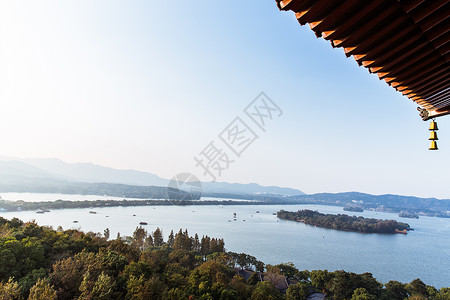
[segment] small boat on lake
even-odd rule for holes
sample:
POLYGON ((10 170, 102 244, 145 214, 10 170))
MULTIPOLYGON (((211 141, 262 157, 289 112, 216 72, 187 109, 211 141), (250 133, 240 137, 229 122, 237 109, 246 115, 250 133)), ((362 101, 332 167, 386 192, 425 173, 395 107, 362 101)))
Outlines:
POLYGON ((89 211, 90 214, 97 214, 97 212, 93 211, 89 211))
POLYGON ((78 223, 79 221, 78 220, 74 220, 73 223, 78 223))
POLYGON ((146 222, 141 222, 138 224, 143 225, 148 225, 148 223, 146 222))
POLYGON ((46 212, 43 210, 39 210, 35 212, 39 214, 43 214, 46 212))

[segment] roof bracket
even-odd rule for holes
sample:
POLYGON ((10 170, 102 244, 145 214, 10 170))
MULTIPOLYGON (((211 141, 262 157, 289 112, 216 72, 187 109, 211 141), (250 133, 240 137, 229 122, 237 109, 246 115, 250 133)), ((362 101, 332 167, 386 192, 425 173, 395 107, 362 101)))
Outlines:
POLYGON ((417 106, 417 110, 419 111, 419 114, 423 121, 425 121, 439 117, 450 115, 450 105, 443 108, 434 110, 428 110, 424 108, 418 107, 417 106))
POLYGON ((417 107, 417 109, 419 112, 419 114, 423 121, 426 121, 428 119, 429 115, 429 113, 427 109, 419 107, 417 107))

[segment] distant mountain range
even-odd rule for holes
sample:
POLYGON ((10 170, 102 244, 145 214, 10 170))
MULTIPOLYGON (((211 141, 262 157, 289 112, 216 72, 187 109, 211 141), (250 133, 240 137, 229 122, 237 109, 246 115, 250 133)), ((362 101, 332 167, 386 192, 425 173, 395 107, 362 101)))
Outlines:
MULTIPOLYGON (((188 191, 168 190, 169 180, 150 173, 133 170, 120 170, 89 163, 67 163, 61 160, 53 158, 29 158, 25 159, 4 157, 0 156, 0 193, 9 192, 19 192, 104 195, 117 197, 145 199, 165 199, 169 191, 176 196, 170 199, 187 199, 186 194, 191 195, 189 199, 197 199, 199 196, 194 196, 188 191)), ((202 196, 232 199, 248 199, 273 204, 278 203, 291 204, 295 203, 316 204, 357 207, 365 209, 393 212, 405 211, 427 215, 450 217, 450 200, 441 200, 434 198, 421 198, 410 196, 388 195, 373 195, 355 192, 337 193, 323 193, 308 195, 299 190, 273 186, 263 186, 256 184, 245 184, 218 182, 202 182, 202 196)))
POLYGON ((309 195, 299 195, 286 197, 287 201, 320 204, 326 205, 349 206, 360 207, 364 209, 370 209, 388 212, 398 212, 405 210, 410 212, 419 213, 423 215, 436 215, 446 217, 450 217, 450 200, 446 199, 426 198, 422 198, 411 196, 404 196, 387 194, 385 195, 374 195, 356 192, 346 192, 344 193, 321 193, 309 195))
MULTIPOLYGON (((37 192, 35 188, 44 186, 46 192, 50 192, 51 186, 55 186, 55 190, 62 191, 67 190, 66 186, 71 186, 70 191, 74 188, 73 183, 102 183, 117 184, 135 186, 150 186, 167 187, 170 181, 151 173, 132 170, 121 170, 88 163, 68 163, 56 158, 15 158, 0 156, 0 192, 7 192, 26 191, 27 187, 32 188, 29 192, 37 192)), ((240 194, 246 194, 250 195, 257 194, 278 195, 282 196, 303 195, 302 191, 296 189, 273 186, 263 186, 254 183, 246 184, 219 182, 201 182, 202 188, 204 194, 215 193, 240 194)))

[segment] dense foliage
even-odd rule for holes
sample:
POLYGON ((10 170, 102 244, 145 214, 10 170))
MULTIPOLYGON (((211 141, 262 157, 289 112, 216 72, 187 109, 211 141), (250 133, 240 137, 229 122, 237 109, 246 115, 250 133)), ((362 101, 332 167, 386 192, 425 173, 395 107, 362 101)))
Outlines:
POLYGON ((282 210, 277 213, 278 217, 282 219, 291 220, 307 224, 325 228, 347 231, 351 231, 365 233, 387 233, 389 234, 396 233, 396 230, 403 231, 411 228, 408 224, 391 220, 384 220, 352 216, 341 214, 336 215, 330 214, 325 214, 310 210, 300 210, 296 212, 290 212, 282 210))
POLYGON ((103 234, 85 233, 74 230, 53 229, 39 226, 33 222, 25 223, 15 218, 9 221, 0 217, 0 299, 188 299, 304 299, 314 292, 321 292, 334 299, 403 299, 409 297, 413 299, 450 299, 450 288, 444 288, 439 291, 417 279, 408 284, 392 281, 383 286, 368 273, 356 274, 343 271, 298 271, 292 263, 273 266, 265 265, 252 256, 241 253, 225 252, 223 240, 207 237, 189 236, 187 230, 172 231, 165 240, 159 227, 149 234, 142 226, 135 229, 133 236, 109 240, 110 231, 106 229, 103 234))

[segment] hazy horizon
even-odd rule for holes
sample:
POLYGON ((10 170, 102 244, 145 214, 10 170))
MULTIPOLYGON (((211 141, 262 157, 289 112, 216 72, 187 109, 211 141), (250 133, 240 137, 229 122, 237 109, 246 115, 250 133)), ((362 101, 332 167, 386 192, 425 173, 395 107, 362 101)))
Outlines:
POLYGON ((216 178, 220 182, 257 183, 264 186, 292 187, 307 193, 354 191, 378 195, 391 194, 449 199, 448 178, 450 143, 450 117, 438 118, 439 151, 428 151, 428 122, 423 122, 418 115, 416 105, 345 55, 342 49, 333 49, 328 42, 317 38, 307 26, 300 27, 293 14, 279 11, 274 0, 252 2, 154 2, 88 1, 4 2, 0 4, 0 36, 4 42, 0 46, 0 105, 2 113, 0 117, 1 155, 17 157, 55 157, 70 163, 88 162, 118 169, 130 169, 153 173, 168 179, 182 172, 194 173, 202 182, 211 180, 193 160, 213 141, 233 160, 228 169, 216 178), (239 116, 258 136, 237 156, 220 139, 221 134, 239 116), (263 91, 283 112, 275 114, 263 131, 243 111, 263 91))
MULTIPOLYGON (((173 178, 165 178, 154 172, 150 171, 146 171, 137 169, 123 168, 124 169, 111 167, 112 166, 101 165, 94 162, 68 162, 64 161, 59 158, 55 157, 40 158, 36 157, 11 157, 0 155, 0 161, 15 160, 19 161, 23 159, 45 159, 58 160, 66 163, 73 164, 89 164, 102 167, 111 168, 116 170, 129 171, 135 171, 147 173, 155 175, 162 179, 169 180, 173 178)), ((355 190, 337 191, 321 191, 313 193, 306 193, 301 186, 296 187, 279 185, 267 184, 267 185, 256 182, 244 182, 222 181, 215 181, 218 183, 241 184, 257 184, 263 187, 275 187, 295 189, 303 192, 308 195, 324 193, 350 193, 354 192, 359 193, 365 193, 367 192, 355 190)), ((432 196, 420 196, 409 194, 395 194, 393 195, 406 196, 410 196, 422 198, 435 198, 443 200, 450 200, 449 198, 443 198, 432 196)), ((379 196, 384 195, 389 195, 390 193, 366 193, 368 194, 379 196)))

